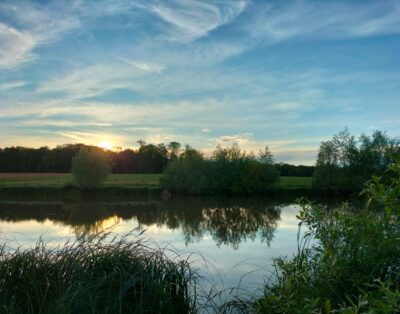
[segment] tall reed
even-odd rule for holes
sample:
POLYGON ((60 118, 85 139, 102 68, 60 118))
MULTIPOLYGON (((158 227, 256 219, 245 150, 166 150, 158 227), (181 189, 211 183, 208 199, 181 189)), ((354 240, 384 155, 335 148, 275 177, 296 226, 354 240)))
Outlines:
POLYGON ((109 235, 105 234, 100 237, 87 237, 82 240, 67 243, 60 247, 51 249, 43 241, 39 241, 34 248, 9 251, 4 245, 0 250, 0 312, 11 313, 189 313, 194 311, 194 301, 189 290, 195 287, 196 275, 191 270, 187 260, 180 261, 166 256, 166 252, 160 249, 152 249, 140 238, 132 239, 128 236, 118 239, 109 239, 109 235))

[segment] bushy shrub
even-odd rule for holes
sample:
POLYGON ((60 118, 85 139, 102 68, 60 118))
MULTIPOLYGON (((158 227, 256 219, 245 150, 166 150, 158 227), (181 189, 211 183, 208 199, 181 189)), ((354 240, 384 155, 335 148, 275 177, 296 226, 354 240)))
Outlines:
POLYGON ((264 155, 269 158, 258 158, 251 154, 247 154, 241 151, 236 144, 231 147, 225 148, 217 147, 210 159, 206 159, 197 151, 191 148, 187 147, 177 160, 170 162, 163 174, 161 181, 162 187, 172 191, 187 194, 200 194, 204 193, 211 194, 224 194, 237 195, 262 194, 272 189, 279 179, 279 173, 272 163, 272 155, 264 155))
POLYGON ((299 253, 290 260, 279 258, 275 260, 276 271, 276 279, 266 287, 264 296, 254 304, 255 310, 260 313, 329 313, 333 311, 343 313, 400 313, 400 163, 390 166, 390 171, 396 174, 391 184, 385 186, 376 176, 363 192, 369 196, 369 204, 373 203, 380 207, 380 211, 365 209, 356 212, 346 204, 337 210, 329 211, 325 208, 309 202, 301 202, 302 209, 298 217, 307 228, 305 242, 299 243, 299 253), (313 239, 313 245, 307 245, 309 239, 313 239))
POLYGON ((93 189, 98 187, 102 185, 104 181, 111 172, 111 165, 109 160, 106 154, 100 149, 83 147, 76 156, 72 159, 72 167, 71 171, 74 183, 81 189, 93 189))
POLYGON ((199 194, 203 192, 206 186, 207 177, 206 176, 207 161, 204 159, 203 155, 196 150, 190 147, 186 147, 185 151, 180 156, 180 157, 170 162, 164 171, 161 180, 161 185, 162 187, 171 191, 178 191, 185 194, 199 194))
POLYGON ((219 145, 211 157, 208 175, 208 189, 212 191, 219 191, 228 194, 240 195, 253 194, 261 194, 272 189, 279 179, 279 172, 273 165, 272 154, 263 152, 263 157, 268 154, 267 158, 257 158, 252 154, 247 154, 241 151, 237 145, 232 145, 232 147, 222 148, 219 145))

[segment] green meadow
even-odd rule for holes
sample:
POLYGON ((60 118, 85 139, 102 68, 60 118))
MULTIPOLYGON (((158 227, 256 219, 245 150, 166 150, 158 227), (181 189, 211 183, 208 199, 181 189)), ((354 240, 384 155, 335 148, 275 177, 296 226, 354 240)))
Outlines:
MULTIPOLYGON (((0 174, 0 187, 64 187, 72 184, 72 176, 69 174, 48 174, 45 173, 41 174, 0 174)), ((105 182, 105 186, 119 187, 155 187, 159 185, 160 174, 113 174, 109 176, 105 182)))
MULTIPOLYGON (((34 174, 30 173, 24 174, 25 173, 17 174, 4 174, 0 174, 0 187, 64 187, 72 184, 72 178, 70 174, 54 174, 42 173, 34 174)), ((157 187, 159 186, 161 174, 111 174, 106 180, 104 184, 105 186, 114 187, 157 187)), ((277 186, 282 189, 311 189, 312 177, 285 177, 281 176, 277 186)))
POLYGON ((311 189, 312 185, 312 177, 291 177, 281 176, 279 181, 278 183, 278 187, 282 189, 311 189))

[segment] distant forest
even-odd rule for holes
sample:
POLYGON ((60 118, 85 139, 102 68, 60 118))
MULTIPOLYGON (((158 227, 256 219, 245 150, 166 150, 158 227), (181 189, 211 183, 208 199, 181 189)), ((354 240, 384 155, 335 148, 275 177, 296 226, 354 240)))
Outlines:
MULTIPOLYGON (((18 147, 7 147, 0 150, 0 172, 7 173, 42 173, 46 172, 59 173, 66 173, 70 172, 72 159, 79 151, 83 147, 90 147, 93 149, 103 150, 96 146, 89 146, 82 144, 64 144, 51 149, 47 147, 36 148, 18 147)), ((181 151, 181 145, 176 142, 172 142, 166 145, 162 143, 157 145, 151 144, 147 144, 143 141, 138 141, 141 147, 136 150, 130 149, 115 151, 107 150, 103 152, 108 155, 112 163, 112 173, 162 173, 169 162, 178 158, 181 151)), ((279 170, 281 176, 303 176, 310 177, 314 173, 315 166, 297 166, 284 163, 277 163, 273 165, 279 170)))

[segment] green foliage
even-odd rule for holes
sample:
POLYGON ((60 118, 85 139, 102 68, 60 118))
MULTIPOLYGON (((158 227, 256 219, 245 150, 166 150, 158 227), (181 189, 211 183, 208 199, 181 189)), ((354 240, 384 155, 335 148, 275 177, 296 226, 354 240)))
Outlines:
POLYGON ((166 257, 165 253, 160 250, 151 250, 139 239, 133 239, 125 238, 108 242, 105 234, 100 237, 89 237, 77 242, 66 244, 61 248, 49 249, 40 241, 35 248, 31 249, 8 252, 4 246, 0 249, 0 307, 2 313, 187 313, 192 312, 193 302, 189 297, 189 289, 195 277, 186 261, 176 262, 166 257))
POLYGON ((393 172, 393 181, 388 185, 384 185, 377 177, 369 182, 364 192, 369 198, 369 204, 379 205, 380 211, 364 209, 356 212, 347 203, 337 210, 331 211, 312 203, 301 201, 302 209, 298 217, 301 225, 305 225, 307 229, 304 239, 299 244, 299 253, 290 260, 279 258, 275 260, 276 272, 276 280, 267 285, 264 296, 254 304, 255 310, 260 313, 327 313, 334 311, 345 313, 369 312, 374 313, 394 313, 400 310, 400 164, 391 165, 389 171, 393 172))
POLYGON ((390 166, 386 171, 390 173, 390 180, 388 184, 382 183, 382 177, 373 176, 371 180, 367 182, 366 186, 362 193, 370 197, 366 206, 371 206, 371 203, 376 204, 382 208, 384 208, 385 212, 389 215, 393 213, 400 215, 400 155, 395 157, 396 162, 390 166))
POLYGON ((253 154, 247 154, 241 151, 236 144, 231 147, 225 148, 218 146, 210 159, 206 159, 197 151, 189 147, 183 152, 177 160, 171 162, 167 167, 163 174, 161 182, 162 187, 172 191, 187 194, 210 194, 219 193, 235 195, 261 194, 273 188, 279 179, 279 173, 270 161, 272 160, 272 155, 266 150, 260 158, 256 158, 253 154))
POLYGON ((72 163, 72 167, 71 172, 74 182, 79 188, 84 189, 93 189, 101 186, 111 171, 111 165, 109 160, 107 156, 102 149, 96 149, 82 148, 77 155, 73 158, 72 163))
POLYGON ((332 140, 321 143, 316 164, 316 168, 313 177, 313 184, 315 188, 329 192, 352 191, 359 191, 363 188, 363 184, 374 175, 379 176, 383 175, 385 170, 393 161, 393 157, 400 154, 400 141, 396 138, 391 138, 381 131, 376 131, 370 136, 362 134, 357 140, 354 136, 350 135, 347 129, 333 136, 332 140))
POLYGON ((199 194, 203 192, 206 185, 206 163, 207 163, 202 154, 196 150, 188 146, 187 145, 185 151, 180 155, 178 159, 171 161, 163 173, 160 182, 162 187, 174 191, 179 191, 185 194, 199 194))

